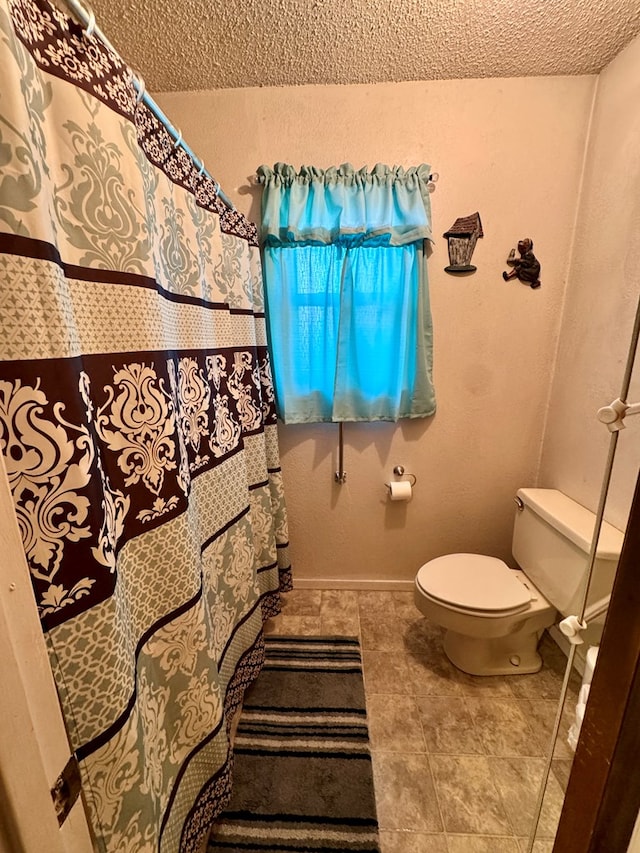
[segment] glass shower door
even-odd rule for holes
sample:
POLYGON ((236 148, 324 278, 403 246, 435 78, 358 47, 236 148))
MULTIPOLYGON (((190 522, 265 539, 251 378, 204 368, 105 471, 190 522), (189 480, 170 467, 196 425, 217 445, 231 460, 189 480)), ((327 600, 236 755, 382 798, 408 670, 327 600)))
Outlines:
POLYGON ((631 465, 636 472, 640 467, 640 442, 638 438, 640 415, 630 423, 624 422, 634 414, 635 406, 630 406, 626 401, 640 399, 640 377, 633 374, 640 334, 640 302, 637 310, 619 396, 611 406, 603 402, 603 408, 597 414, 603 429, 609 428, 611 434, 596 516, 596 520, 587 568, 580 612, 560 623, 569 648, 564 679, 535 811, 533 824, 527 847, 527 853, 551 853, 555 843, 549 838, 550 780, 555 780, 566 793, 573 766, 573 758, 588 700, 593 667, 598 654, 597 648, 608 609, 608 602, 606 598, 587 604, 591 579, 601 537, 610 485, 616 476, 631 465), (591 646, 576 657, 576 652, 586 643, 591 646))

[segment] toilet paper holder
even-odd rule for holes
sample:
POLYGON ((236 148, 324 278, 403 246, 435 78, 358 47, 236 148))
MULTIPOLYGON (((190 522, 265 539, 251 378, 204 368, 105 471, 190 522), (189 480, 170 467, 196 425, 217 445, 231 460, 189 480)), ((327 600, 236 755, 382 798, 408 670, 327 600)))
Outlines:
MULTIPOLYGON (((412 478, 411 481, 411 487, 414 488, 417 482, 417 478, 415 474, 405 472, 404 466, 400 465, 396 465, 393 469, 393 473, 396 477, 401 478, 405 476, 408 478, 412 478)), ((385 484, 387 490, 390 492, 391 490, 391 486, 390 482, 385 484)))

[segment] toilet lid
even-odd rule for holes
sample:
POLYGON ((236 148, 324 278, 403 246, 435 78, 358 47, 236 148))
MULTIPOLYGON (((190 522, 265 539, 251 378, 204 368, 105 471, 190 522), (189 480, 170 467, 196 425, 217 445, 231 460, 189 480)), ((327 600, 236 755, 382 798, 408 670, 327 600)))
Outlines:
POLYGON ((450 554, 435 559, 422 566, 417 575, 416 581, 426 595, 443 603, 468 610, 510 614, 517 613, 527 609, 532 597, 530 592, 524 584, 519 581, 515 573, 500 559, 484 555, 470 554, 450 554))

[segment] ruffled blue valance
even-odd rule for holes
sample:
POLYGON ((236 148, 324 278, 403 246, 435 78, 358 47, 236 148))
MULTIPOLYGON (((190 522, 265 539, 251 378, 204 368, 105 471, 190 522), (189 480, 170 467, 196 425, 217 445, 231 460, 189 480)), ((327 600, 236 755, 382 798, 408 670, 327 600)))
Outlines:
POLYGON ((273 168, 263 165, 257 169, 258 179, 264 186, 262 213, 263 238, 266 245, 306 244, 381 245, 402 246, 424 239, 432 239, 430 203, 428 187, 430 167, 424 164, 406 169, 378 164, 370 172, 366 167, 356 170, 348 163, 325 170, 310 166, 302 166, 299 171, 287 164, 277 163, 273 168))

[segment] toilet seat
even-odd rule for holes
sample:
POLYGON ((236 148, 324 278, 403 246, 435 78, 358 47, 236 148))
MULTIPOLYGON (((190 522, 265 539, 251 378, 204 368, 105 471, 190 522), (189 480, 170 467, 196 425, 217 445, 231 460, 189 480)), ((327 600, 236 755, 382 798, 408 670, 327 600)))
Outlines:
POLYGON ((452 609, 478 615, 506 616, 518 614, 528 609, 534 596, 524 583, 517 578, 520 573, 513 572, 501 559, 477 554, 449 554, 430 561, 421 567, 416 578, 416 584, 424 595, 452 609))

